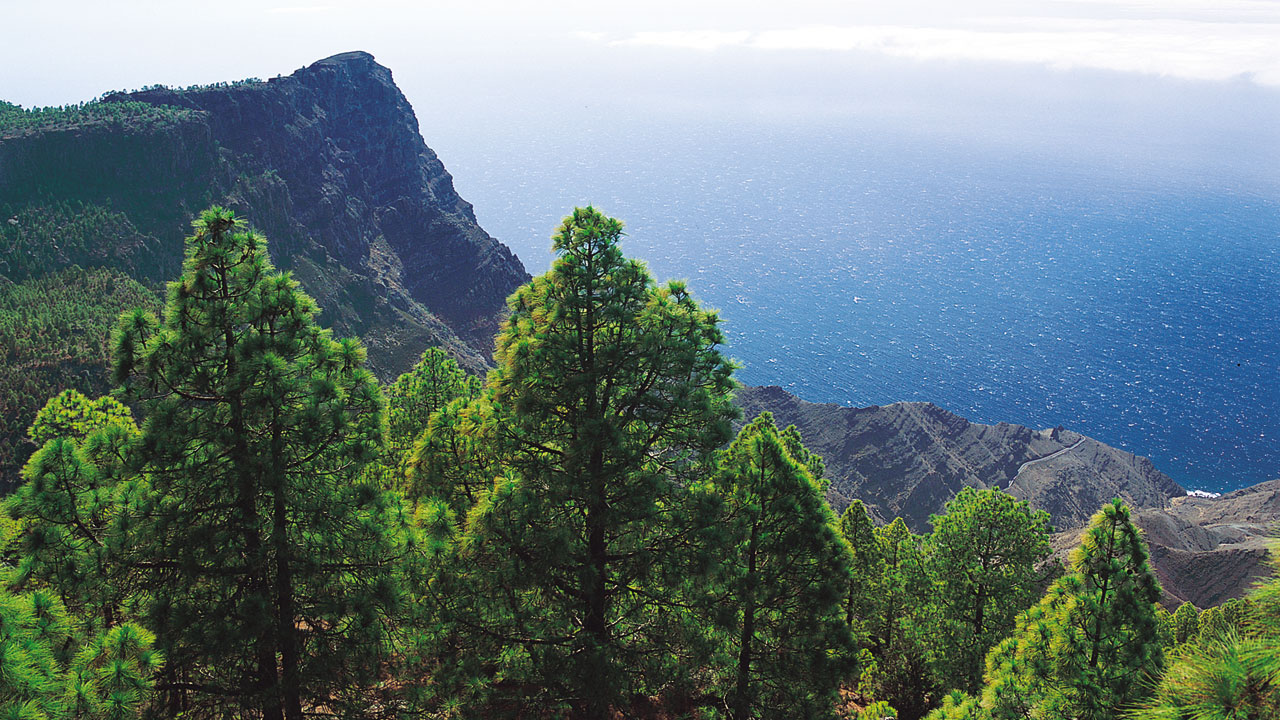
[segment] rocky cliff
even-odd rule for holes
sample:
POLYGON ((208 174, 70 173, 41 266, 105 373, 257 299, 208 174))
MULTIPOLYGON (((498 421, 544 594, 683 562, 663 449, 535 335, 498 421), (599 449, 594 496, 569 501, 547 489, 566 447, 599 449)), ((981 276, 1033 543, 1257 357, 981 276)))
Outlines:
POLYGON ((456 194, 449 174, 421 136, 414 112, 386 69, 365 52, 350 52, 322 60, 287 77, 187 89, 159 88, 107 95, 101 104, 128 108, 114 115, 102 110, 43 127, 37 123, 0 135, 0 201, 21 234, 24 214, 41 213, 53 202, 108 207, 131 227, 127 238, 114 246, 97 245, 39 263, 9 262, 12 271, 48 272, 56 265, 114 265, 154 283, 172 278, 180 264, 183 238, 192 215, 211 203, 227 204, 268 236, 278 266, 294 271, 325 311, 324 320, 342 334, 358 334, 368 342, 372 366, 385 378, 404 370, 427 344, 449 345, 465 364, 478 368, 486 364, 506 296, 528 277, 517 257, 479 228, 470 205, 456 194), (136 110, 140 105, 166 109, 158 119, 136 110))
MULTIPOLYGON (((426 346, 444 346, 466 367, 479 372, 487 366, 507 295, 529 277, 517 257, 478 226, 470 205, 456 194, 450 175, 420 135, 415 113, 387 70, 365 52, 351 52, 321 60, 286 77, 184 89, 154 88, 132 93, 115 93, 88 105, 33 113, 0 102, 0 291, 7 281, 15 298, 34 297, 23 286, 76 267, 104 269, 148 287, 157 297, 181 267, 183 238, 195 213, 212 204, 225 204, 267 236, 275 264, 293 273, 324 310, 321 320, 340 334, 364 339, 373 371, 386 380, 408 368, 426 346)), ((23 378, 0 377, 0 391, 21 385, 20 399, 9 403, 0 437, 0 469, 11 471, 20 458, 11 451, 40 403, 70 376, 83 392, 103 392, 106 378, 75 357, 75 369, 59 367, 70 361, 52 347, 61 341, 49 336, 46 342, 9 350, 5 371, 23 378)), ((104 318, 85 318, 99 344, 119 308, 104 307, 104 318)), ((17 307, 15 323, 40 325, 42 309, 17 307)))
POLYGON ((1269 575, 1268 552, 1276 545, 1280 522, 1280 480, 1273 480, 1214 498, 1194 497, 1178 498, 1165 510, 1148 510, 1137 515, 1137 522, 1145 532, 1168 605, 1189 601, 1202 608, 1218 604, 1227 599, 1242 596, 1255 581, 1269 575))
POLYGON ((809 448, 823 456, 837 507, 856 497, 870 505, 885 520, 900 516, 916 531, 927 529, 929 515, 942 511, 944 503, 964 487, 1000 487, 1050 513, 1056 526, 1066 529, 1083 525, 1104 502, 1118 496, 1136 508, 1166 508, 1171 498, 1186 495, 1184 490, 1145 459, 1062 428, 1040 431, 1006 423, 991 425, 976 424, 929 403, 907 402, 861 408, 805 402, 777 387, 743 387, 736 400, 748 418, 764 410, 772 411, 781 425, 796 424, 809 448))
POLYGON ((736 398, 746 420, 765 410, 773 412, 780 425, 796 424, 809 448, 823 456, 831 483, 830 500, 840 510, 854 497, 863 500, 882 522, 901 515, 916 532, 928 531, 928 515, 942 511, 945 502, 963 487, 999 487, 1049 513, 1058 531, 1052 544, 1062 558, 1078 545, 1083 527, 1104 502, 1119 496, 1135 509, 1134 519, 1146 536, 1154 568, 1164 590, 1164 603, 1171 608, 1188 600, 1202 609, 1245 594, 1254 582, 1270 573, 1266 556, 1280 526, 1280 479, 1214 498, 1192 497, 1145 459, 1062 428, 1038 431, 1012 424, 984 425, 970 422, 930 403, 906 403, 858 408, 806 402, 777 387, 741 387, 736 398))

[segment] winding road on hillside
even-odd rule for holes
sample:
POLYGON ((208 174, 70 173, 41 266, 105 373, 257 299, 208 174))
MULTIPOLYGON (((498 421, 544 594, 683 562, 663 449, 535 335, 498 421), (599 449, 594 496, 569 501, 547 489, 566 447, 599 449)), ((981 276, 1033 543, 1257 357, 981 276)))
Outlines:
POLYGON ((1040 463, 1049 461, 1075 449, 1081 445, 1087 438, 1082 437, 1071 445, 1048 455, 1025 462, 1020 465, 1014 477, 1010 482, 1009 487, 1011 489, 1018 478, 1024 470, 1030 466, 1040 463))

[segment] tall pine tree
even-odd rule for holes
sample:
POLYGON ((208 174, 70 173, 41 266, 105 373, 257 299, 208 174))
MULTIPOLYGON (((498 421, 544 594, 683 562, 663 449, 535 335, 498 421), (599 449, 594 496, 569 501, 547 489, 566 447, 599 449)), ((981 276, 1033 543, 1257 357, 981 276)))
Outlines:
POLYGON ((727 591, 719 601, 734 610, 727 634, 734 661, 729 703, 734 720, 762 717, 823 718, 831 715, 838 689, 855 664, 856 651, 843 608, 854 558, 812 472, 822 467, 802 446, 793 427, 780 434, 768 412, 745 426, 722 457, 715 485, 725 502, 730 545, 720 565, 727 579, 727 591))
POLYGON ((924 538, 912 533, 901 518, 895 518, 894 522, 874 530, 884 562, 884 574, 880 583, 882 597, 878 614, 871 626, 872 653, 877 669, 871 687, 874 699, 888 702, 904 720, 918 720, 937 703, 940 690, 934 653, 938 625, 933 594, 933 580, 924 546, 924 538))
MULTIPOLYGON (((425 433, 433 416, 458 399, 464 404, 479 393, 481 380, 465 373, 443 349, 434 347, 425 350, 417 363, 387 388, 387 429, 381 459, 366 467, 366 474, 384 487, 398 489, 411 499, 418 499, 424 495, 422 474, 414 468, 415 444, 425 433)), ((457 462, 448 462, 449 469, 460 469, 457 462)))
POLYGON ((716 349, 723 340, 715 314, 701 309, 680 282, 657 286, 641 263, 622 257, 622 223, 591 208, 578 208, 556 231, 553 244, 558 256, 551 270, 518 290, 509 300, 511 315, 497 339, 497 368, 489 375, 483 422, 473 423, 499 459, 498 480, 471 512, 461 560, 474 570, 483 604, 484 621, 471 624, 504 643, 502 667, 544 691, 547 701, 567 703, 576 718, 601 718, 642 695, 663 691, 667 681, 689 671, 680 665, 677 627, 683 614, 672 580, 687 571, 677 560, 695 539, 694 529, 680 521, 690 485, 710 453, 728 439, 732 364, 716 349))
POLYGON ((857 637, 862 638, 868 635, 872 627, 876 625, 884 600, 885 560, 870 516, 861 500, 854 499, 839 518, 840 531, 852 550, 854 559, 844 605, 846 622, 857 637))
POLYGON ((396 557, 405 551, 395 530, 402 521, 400 502, 358 479, 363 465, 375 456, 381 435, 380 392, 364 364, 364 349, 354 340, 335 341, 315 323, 316 305, 289 276, 273 269, 262 237, 245 231, 230 211, 213 207, 197 219, 180 280, 170 284, 163 321, 139 311, 121 318, 114 375, 128 396, 140 402, 146 415, 136 457, 153 487, 139 507, 136 566, 146 569, 150 599, 147 617, 171 663, 160 684, 170 713, 193 717, 235 716, 301 720, 305 710, 321 707, 352 716, 362 712, 358 693, 376 674, 399 593, 393 570, 396 557))
POLYGON ((941 619, 939 659, 945 686, 973 693, 981 687, 984 659, 989 649, 1012 632, 1017 614, 1033 603, 1039 593, 1040 579, 1036 567, 1049 556, 1049 515, 1043 511, 1032 511, 1027 504, 998 489, 965 488, 946 504, 946 513, 932 517, 933 531, 929 537, 930 558, 936 577, 936 595, 941 619))
POLYGON ((993 718, 1074 717, 1084 720, 1109 720, 1120 716, 1149 694, 1162 662, 1155 608, 1161 589, 1149 566, 1145 543, 1140 532, 1132 523, 1129 509, 1118 498, 1095 515, 1072 559, 1072 572, 1055 582, 1042 601, 1019 617, 1014 635, 1004 641, 988 655, 987 683, 981 702, 983 710, 993 718))

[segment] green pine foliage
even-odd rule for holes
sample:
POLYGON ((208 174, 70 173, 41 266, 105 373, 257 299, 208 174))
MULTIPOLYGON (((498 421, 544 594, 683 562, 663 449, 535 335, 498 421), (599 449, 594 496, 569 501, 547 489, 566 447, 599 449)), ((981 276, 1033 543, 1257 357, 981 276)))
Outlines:
POLYGON ((925 715, 939 702, 943 689, 937 671, 938 659, 936 654, 939 620, 933 594, 934 578, 927 554, 925 538, 912 533, 901 518, 896 518, 892 523, 874 530, 884 564, 884 574, 879 589, 880 595, 877 616, 871 626, 870 642, 878 671, 868 689, 874 700, 887 702, 895 708, 903 720, 915 720, 925 715))
MULTIPOLYGON (((399 490, 414 500, 423 497, 423 492, 415 443, 427 430, 433 416, 455 401, 467 402, 480 393, 480 380, 462 370, 446 351, 440 348, 428 348, 414 366, 385 389, 387 425, 381 458, 367 467, 365 475, 385 488, 399 490)), ((466 468, 468 463, 459 458, 452 458, 443 471, 466 468)))
POLYGON ((1049 515, 1042 510, 1032 511, 1027 504, 1000 490, 965 488, 946 504, 946 513, 932 516, 933 531, 929 538, 929 552, 937 583, 935 590, 940 616, 938 659, 941 671, 950 686, 971 693, 978 692, 982 683, 983 660, 989 650, 1012 632, 1017 614, 1032 604, 1041 589, 1039 567, 1049 555, 1049 515))
POLYGON ((726 504, 719 531, 727 533, 727 547, 719 566, 726 592, 716 598, 721 607, 733 608, 726 632, 732 683, 726 695, 733 720, 764 717, 821 718, 831 716, 840 684, 851 674, 856 653, 844 606, 854 558, 812 472, 821 469, 821 462, 804 449, 793 426, 780 433, 768 412, 745 426, 721 459, 713 488, 726 504))
POLYGON ((1072 717, 1088 720, 1108 720, 1132 709, 1149 695, 1163 663, 1154 608, 1161 590, 1148 564, 1146 547, 1140 531, 1132 523, 1129 509, 1118 498, 1095 515, 1072 559, 1072 571, 1054 583, 1040 603, 1019 616, 1014 634, 990 652, 987 659, 987 683, 982 693, 981 708, 983 718, 1072 717))
MULTIPOLYGON (((297 720, 307 717, 848 718, 1020 719, 1259 720, 1280 716, 1280 580, 1218 608, 1162 610, 1141 534, 1118 499, 1096 514, 1068 571, 1032 604, 1049 571, 1047 517, 999 490, 963 490, 919 537, 900 518, 880 528, 856 499, 837 520, 827 503, 823 464, 792 427, 779 430, 768 413, 747 424, 730 446, 732 374, 716 315, 698 306, 682 283, 656 284, 642 264, 621 254, 622 224, 590 208, 576 209, 554 234, 555 265, 509 298, 511 314, 497 340, 496 367, 482 384, 435 348, 383 392, 364 367, 364 348, 318 327, 316 303, 269 263, 263 240, 221 207, 201 214, 159 319, 156 296, 119 272, 144 239, 129 227, 97 244, 121 219, 107 210, 48 203, 0 219, 0 262, 0 322, 1 465, 26 460, 0 526, 7 562, 0 576, 0 718, 240 717, 297 720), (109 358, 107 318, 126 308, 114 338, 116 400, 91 373, 109 358), (80 269, 80 257, 108 267, 80 269)), ((129 107, 35 113, 0 104, 0 133, 118 121, 129 107)), ((180 120, 161 111, 148 123, 180 120)))
POLYGON ((447 403, 432 416, 425 431, 419 435, 408 458, 405 472, 407 497, 416 500, 430 499, 441 502, 452 511, 457 526, 464 522, 470 510, 492 485, 495 477, 499 474, 497 446, 494 435, 496 427, 491 421, 492 407, 484 395, 459 397, 447 403))
MULTIPOLYGON (((41 196, 37 201, 18 206, 0 205, 0 273, 16 282, 60 272, 75 266, 94 268, 112 268, 126 272, 125 287, 137 285, 131 278, 162 279, 157 273, 169 270, 167 266, 155 267, 155 255, 149 252, 144 260, 138 256, 139 251, 154 250, 159 244, 156 239, 139 231, 126 214, 100 204, 41 196)), ((74 336, 67 336, 63 340, 74 340, 74 336)))
POLYGON ((50 399, 38 413, 28 432, 29 438, 38 446, 56 438, 64 438, 80 441, 101 430, 112 427, 119 427, 131 434, 138 432, 130 409, 111 397, 106 396, 91 400, 77 390, 65 390, 58 395, 50 399))
POLYGON ((1231 629, 1225 620, 1222 611, 1219 607, 1211 607, 1202 612, 1199 619, 1199 631, 1195 640, 1201 644, 1209 644, 1219 641, 1225 637, 1231 629))
POLYGON ((1156 612, 1157 636, 1161 646, 1166 652, 1174 646, 1176 642, 1175 635, 1175 629, 1173 617, 1173 613, 1168 612, 1162 605, 1157 605, 1156 612))
POLYGON ((1183 602, 1173 614, 1174 636, 1176 644, 1184 644, 1195 640, 1199 634, 1199 620, 1200 614, 1196 607, 1190 602, 1183 602))
POLYGON ((20 587, 36 581, 56 589, 64 603, 85 620, 91 628, 109 628, 133 613, 124 609, 132 595, 119 557, 125 552, 119 527, 128 496, 134 489, 127 454, 139 431, 128 408, 108 396, 92 400, 71 389, 50 400, 39 413, 28 434, 42 445, 23 469, 24 482, 7 501, 7 510, 20 524, 20 559, 12 582, 20 587))
POLYGON ((170 285, 163 321, 141 310, 122 317, 117 340, 115 378, 146 416, 135 452, 152 490, 138 501, 133 563, 145 569, 146 616, 170 662, 161 686, 169 712, 195 718, 240 714, 301 720, 305 708, 325 707, 350 717, 364 713, 369 703, 360 693, 374 682, 386 654, 401 593, 395 562, 408 551, 402 532, 408 514, 399 499, 360 479, 362 467, 376 457, 382 434, 380 387, 364 367, 364 350, 356 340, 335 340, 315 323, 316 304, 269 263, 263 237, 240 229, 240 222, 227 210, 212 207, 195 221, 182 277, 170 285))
POLYGON ((890 705, 883 701, 877 701, 869 705, 858 713, 857 720, 889 720, 898 718, 897 711, 890 705))
POLYGON ((839 518, 839 529, 854 555, 844 604, 845 620, 854 636, 865 642, 880 615, 880 609, 885 597, 885 560, 871 518, 861 500, 853 500, 839 518))
POLYGON ((509 300, 511 315, 498 338, 496 360, 478 416, 467 421, 496 460, 490 486, 470 511, 457 562, 476 592, 466 607, 457 607, 459 622, 491 638, 497 656, 491 670, 524 704, 543 703, 583 718, 604 717, 611 709, 627 708, 640 697, 662 695, 690 671, 682 641, 688 610, 679 598, 689 567, 684 562, 697 535, 685 520, 690 484, 704 472, 713 451, 728 439, 732 364, 716 349, 723 341, 715 314, 699 308, 682 283, 655 284, 642 263, 624 258, 619 247, 622 224, 591 208, 577 208, 553 236, 558 257, 551 270, 518 290, 509 300))
POLYGON ((71 130, 97 126, 106 126, 122 129, 165 127, 192 115, 195 111, 185 108, 132 101, 95 101, 62 106, 40 107, 26 109, 14 104, 0 101, 0 139, 7 139, 42 132, 71 130))
POLYGON ((146 631, 128 623, 94 634, 88 641, 56 598, 43 590, 19 596, 0 589, 0 717, 28 720, 124 720, 141 717, 153 693, 153 677, 162 659, 152 648, 155 638, 146 631))
POLYGON ((1226 601, 1220 606, 1224 622, 1230 627, 1234 629, 1241 629, 1245 621, 1252 609, 1254 604, 1252 600, 1248 598, 1234 598, 1226 601))
MULTIPOLYGON (((13 283, 0 279, 0 473, 5 475, 0 481, 11 487, 18 479, 18 471, 44 440, 30 441, 26 435, 37 411, 49 398, 68 388, 88 394, 100 394, 108 388, 100 369, 109 365, 113 324, 123 310, 139 307, 154 308, 160 305, 155 295, 137 282, 115 270, 72 267, 54 274, 13 283)), ((0 218, 0 229, 6 225, 0 218)))
POLYGON ((471 399, 478 395, 481 383, 479 379, 464 372, 442 348, 428 348, 411 370, 401 375, 387 390, 389 441, 400 447, 407 447, 426 429, 432 415, 457 398, 471 399))
MULTIPOLYGON (((1173 653, 1168 667, 1149 702, 1133 715, 1134 720, 1265 720, 1280 717, 1280 576, 1273 575, 1254 590, 1247 602, 1236 601, 1228 611, 1223 611, 1223 627, 1206 636, 1202 627, 1201 641, 1182 645, 1173 653)), ((1212 621, 1208 628, 1216 628, 1216 621, 1212 621)))

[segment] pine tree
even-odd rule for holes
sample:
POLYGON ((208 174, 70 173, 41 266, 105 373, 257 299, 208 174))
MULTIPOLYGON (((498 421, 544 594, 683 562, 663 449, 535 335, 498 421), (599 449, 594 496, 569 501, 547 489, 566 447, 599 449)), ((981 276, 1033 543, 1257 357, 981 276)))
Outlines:
POLYGON ((713 451, 728 439, 732 364, 716 350, 722 339, 715 314, 700 309, 681 282, 657 286, 641 263, 624 258, 619 247, 622 224, 590 208, 578 209, 556 231, 553 245, 559 256, 550 271, 517 290, 509 300, 511 315, 500 334, 482 421, 473 425, 493 443, 488 451, 501 460, 496 479, 470 513, 461 562, 473 569, 484 603, 475 610, 485 618, 470 625, 500 638, 505 648, 500 672, 520 674, 543 692, 547 701, 568 703, 575 717, 598 718, 630 702, 635 693, 660 693, 670 678, 684 674, 675 626, 685 614, 674 586, 689 568, 676 566, 696 535, 681 519, 691 484, 713 451))
POLYGON ((152 649, 154 637, 134 625, 124 624, 105 631, 92 631, 87 642, 80 622, 68 615, 61 603, 46 590, 18 596, 0 590, 0 717, 30 720, 125 720, 139 717, 150 701, 154 674, 162 660, 152 649))
POLYGON ((27 434, 35 445, 42 446, 49 441, 58 438, 65 438, 80 442, 97 431, 116 426, 136 432, 136 426, 129 409, 111 397, 102 397, 92 400, 73 389, 64 391, 48 401, 38 413, 27 434))
POLYGON ((744 427, 721 460, 715 484, 726 505, 725 525, 730 528, 730 546, 721 566, 727 577, 728 591, 720 601, 735 610, 728 634, 735 659, 729 706, 735 720, 758 717, 824 718, 832 714, 837 689, 852 669, 856 650, 843 610, 853 556, 837 529, 835 518, 810 470, 822 468, 803 448, 793 427, 779 434, 770 413, 765 413, 744 427))
POLYGON ((839 530, 853 552, 853 560, 849 584, 845 594, 845 620, 857 638, 865 638, 880 612, 884 597, 885 562, 872 521, 863 503, 855 498, 840 516, 839 530))
POLYGON ((413 500, 435 499, 442 502, 453 511, 459 520, 464 520, 470 510, 492 484, 499 471, 491 403, 488 398, 478 395, 466 395, 449 401, 432 415, 426 428, 416 441, 406 463, 407 495, 413 500))
POLYGON ((1157 637, 1163 650, 1167 651, 1175 646, 1175 630, 1173 614, 1169 612, 1161 605, 1157 605, 1156 610, 1157 637))
POLYGON ((23 468, 23 483, 7 501, 8 512, 21 523, 20 558, 12 583, 19 589, 32 580, 46 582, 58 592, 63 603, 90 624, 89 631, 111 627, 122 620, 123 607, 130 598, 128 569, 120 559, 123 551, 120 527, 134 479, 127 466, 127 450, 139 431, 127 407, 108 397, 92 400, 71 389, 50 400, 38 413, 28 433, 32 440, 43 444, 23 468))
POLYGON ((1072 559, 1072 572, 1055 582, 1043 600, 1020 616, 1013 636, 1002 642, 987 658, 987 681, 981 707, 994 718, 1048 717, 1073 717, 1091 720, 1113 719, 1139 702, 1147 695, 1162 664, 1155 609, 1161 590, 1147 562, 1147 552, 1141 533, 1132 523, 1128 508, 1118 498, 1095 515, 1072 559))
POLYGON ((1195 640, 1202 645, 1211 643, 1219 640, 1226 636, 1230 629, 1219 607, 1209 607, 1201 613, 1198 622, 1199 630, 1195 640))
POLYGON ((936 664, 935 648, 938 620, 932 592, 934 582, 927 560, 923 538, 911 532, 901 517, 874 531, 884 560, 884 575, 880 584, 882 595, 879 614, 871 628, 872 653, 876 661, 878 674, 874 692, 874 699, 886 701, 895 708, 903 720, 917 720, 936 705, 941 689, 935 670, 936 664))
POLYGON ((1027 504, 1000 490, 965 488, 946 504, 946 513, 931 518, 934 529, 929 538, 930 558, 937 577, 936 595, 941 615, 939 658, 946 685, 972 693, 981 688, 984 658, 991 647, 1012 632, 1017 614, 1032 604, 1039 592, 1037 566, 1049 556, 1049 515, 1043 511, 1032 511, 1027 504))
MULTIPOLYGON (((479 395, 480 380, 464 372, 442 348, 426 349, 417 363, 386 389, 387 429, 381 459, 366 468, 366 475, 385 488, 401 490, 411 499, 418 499, 423 492, 421 475, 415 467, 417 451, 415 445, 428 429, 431 418, 458 399, 464 403, 479 395)), ((468 464, 460 458, 451 458, 450 468, 465 468, 468 464)))
POLYGON ((359 714, 358 693, 376 674, 399 593, 392 567, 402 546, 400 502, 358 479, 363 465, 376 456, 381 434, 380 392, 364 365, 364 349, 354 340, 335 341, 315 324, 316 307, 291 278, 271 267, 262 237, 242 230, 231 211, 213 207, 196 219, 181 278, 170 285, 163 322, 142 311, 123 316, 117 342, 115 376, 125 392, 141 404, 147 416, 137 448, 138 463, 154 487, 139 504, 135 564, 147 571, 147 622, 158 634, 171 665, 162 682, 169 713, 193 717, 235 716, 301 720, 304 707, 324 706, 341 713, 359 714))
POLYGON ((1199 622, 1200 614, 1196 607, 1190 602, 1183 602, 1173 614, 1175 641, 1179 645, 1194 641, 1199 633, 1199 622))
POLYGON ((481 388, 479 379, 464 372, 442 348, 433 347, 425 350, 417 363, 407 372, 399 376, 387 391, 388 417, 388 436, 392 442, 404 446, 411 444, 427 427, 432 415, 457 398, 474 398, 481 388))
POLYGON ((1253 601, 1247 598, 1234 598, 1226 601, 1220 606, 1224 622, 1233 629, 1240 630, 1246 617, 1249 614, 1253 601))

